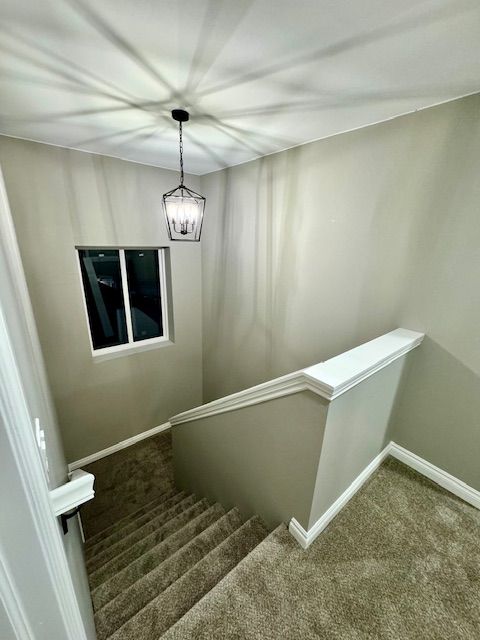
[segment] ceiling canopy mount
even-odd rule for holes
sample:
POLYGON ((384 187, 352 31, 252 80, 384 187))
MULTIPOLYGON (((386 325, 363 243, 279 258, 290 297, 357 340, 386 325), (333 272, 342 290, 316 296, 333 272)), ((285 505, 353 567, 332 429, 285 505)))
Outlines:
POLYGON ((188 121, 190 117, 189 113, 185 110, 181 109, 174 109, 171 111, 171 115, 174 120, 178 122, 186 122, 188 121))

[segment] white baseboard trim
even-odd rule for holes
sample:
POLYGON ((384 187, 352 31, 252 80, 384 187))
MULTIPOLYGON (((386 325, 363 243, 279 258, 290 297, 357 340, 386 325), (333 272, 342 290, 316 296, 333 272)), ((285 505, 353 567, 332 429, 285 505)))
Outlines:
POLYGON ((79 460, 73 462, 68 465, 69 471, 71 472, 82 467, 133 445, 145 439, 152 437, 171 428, 170 422, 168 422, 143 432, 100 451, 79 460))
POLYGON ((480 510, 480 492, 471 487, 464 482, 408 450, 391 441, 390 445, 389 454, 408 466, 420 473, 451 493, 455 495, 480 510))
POLYGON ((289 524, 289 531, 301 546, 305 549, 315 540, 331 521, 346 505, 353 496, 380 465, 390 455, 420 473, 448 491, 480 510, 480 492, 471 487, 462 481, 422 458, 391 441, 385 448, 360 474, 345 491, 315 523, 307 532, 296 519, 292 518, 289 524))
POLYGON ((336 515, 340 512, 353 496, 379 467, 389 454, 390 443, 379 453, 359 475, 344 492, 315 523, 307 532, 294 517, 289 524, 289 530, 291 534, 305 550, 319 535, 336 515))

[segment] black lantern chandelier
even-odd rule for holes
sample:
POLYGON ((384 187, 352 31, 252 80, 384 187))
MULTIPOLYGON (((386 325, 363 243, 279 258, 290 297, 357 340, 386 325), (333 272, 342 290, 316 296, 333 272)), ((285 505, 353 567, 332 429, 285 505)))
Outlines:
POLYGON ((183 139, 182 124, 189 120, 189 113, 181 109, 174 109, 171 113, 173 119, 179 123, 180 176, 180 182, 179 186, 163 195, 163 206, 170 240, 189 241, 199 241, 201 233, 205 203, 206 199, 202 196, 184 185, 183 152, 183 139))

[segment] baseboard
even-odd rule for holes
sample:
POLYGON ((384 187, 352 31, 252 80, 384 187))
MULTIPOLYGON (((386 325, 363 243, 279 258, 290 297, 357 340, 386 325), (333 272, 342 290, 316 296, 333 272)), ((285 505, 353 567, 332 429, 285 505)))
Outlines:
POLYGON ((163 424, 129 438, 109 447, 105 449, 73 462, 68 465, 68 468, 70 472, 108 456, 133 445, 145 439, 149 438, 167 430, 171 427, 170 422, 168 422, 163 424))
POLYGON ((389 444, 378 454, 341 495, 315 523, 307 532, 294 517, 289 524, 289 530, 291 534, 305 550, 321 533, 335 516, 340 512, 353 496, 379 467, 389 454, 391 444, 389 444))
POLYGON ((315 540, 331 521, 346 505, 353 496, 380 465, 390 455, 431 480, 443 488, 476 508, 480 510, 480 492, 471 487, 462 481, 422 458, 391 441, 385 448, 360 474, 345 491, 317 521, 307 532, 293 517, 289 524, 289 531, 301 546, 305 549, 315 540))
POLYGON ((415 454, 391 441, 390 445, 389 454, 408 466, 420 473, 451 493, 455 495, 480 510, 480 492, 471 487, 464 482, 415 454))

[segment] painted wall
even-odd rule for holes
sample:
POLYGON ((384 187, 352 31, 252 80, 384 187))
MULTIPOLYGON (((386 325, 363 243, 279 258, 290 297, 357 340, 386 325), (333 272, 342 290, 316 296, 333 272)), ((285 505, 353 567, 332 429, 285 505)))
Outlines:
MULTIPOLYGON (((0 323, 4 331, 0 341, 3 351, 0 361, 9 371, 18 370, 19 382, 17 387, 10 388, 3 375, 2 402, 7 396, 9 405, 17 393, 25 397, 28 413, 26 418, 31 429, 29 446, 36 450, 35 423, 37 419, 44 434, 46 459, 39 452, 38 463, 46 477, 45 491, 55 488, 67 481, 67 466, 62 445, 59 427, 49 388, 45 367, 9 205, 3 180, 0 173, 0 323), (14 355, 14 361, 10 363, 6 354, 14 355)), ((2 488, 0 519, 0 555, 2 562, 0 573, 7 574, 35 638, 67 637, 67 630, 62 630, 64 622, 57 600, 51 573, 44 560, 43 542, 32 518, 32 498, 24 482, 23 469, 19 463, 19 453, 9 436, 13 432, 22 433, 19 416, 10 414, 4 405, 0 409, 0 477, 2 488)), ((77 519, 71 521, 68 536, 60 532, 60 523, 52 514, 62 540, 87 637, 92 640, 96 637, 87 576, 83 558, 83 548, 77 519)))
POLYGON ((174 426, 172 430, 175 478, 177 486, 186 488, 213 501, 217 501, 227 508, 238 506, 246 516, 257 514, 272 528, 294 517, 307 528, 322 442, 328 403, 308 390, 233 411, 174 426))
POLYGON ((425 331, 428 337, 413 356, 395 419, 394 437, 397 442, 480 490, 480 177, 480 97, 476 96, 433 110, 423 118, 424 126, 418 137, 416 164, 423 164, 415 233, 411 243, 410 266, 405 278, 405 287, 399 312, 399 323, 425 331))
POLYGON ((208 203, 203 242, 204 401, 208 401, 330 357, 399 326, 426 332, 429 337, 416 355, 404 395, 392 422, 397 441, 480 489, 480 395, 479 284, 480 268, 480 180, 480 96, 474 96, 367 128, 303 146, 204 177, 201 186, 208 203))
MULTIPOLYGON (((325 400, 309 391, 303 391, 184 423, 174 424, 172 430, 175 478, 177 486, 219 502, 227 507, 239 506, 245 515, 258 514, 272 528, 283 522, 287 524, 293 516, 305 530, 311 529, 345 491, 385 448, 392 438, 392 417, 402 385, 404 371, 411 353, 391 362, 380 370, 357 382, 352 388, 330 401, 325 400)), ((352 354, 352 361, 361 358, 360 354, 352 354)))
POLYGON ((7 612, 2 602, 0 600, 0 637, 4 640, 17 640, 17 637, 10 622, 7 612))
MULTIPOLYGON (((161 208, 161 195, 175 184, 178 176, 173 172, 114 159, 2 137, 0 141, 0 157, 39 333, 68 461, 76 460, 165 422, 170 416, 202 402, 201 291, 201 255, 199 245, 175 243, 170 252, 171 259, 175 344, 96 363, 91 354, 76 257, 75 246, 168 246, 161 208)), ((193 187, 199 186, 195 178, 188 178, 193 187)))
POLYGON ((329 403, 325 429, 308 527, 311 528, 317 521, 385 447, 391 440, 391 419, 401 386, 402 374, 407 361, 413 354, 409 354, 390 364, 329 403))
POLYGON ((204 393, 207 401, 327 359, 396 328, 400 299, 401 273, 406 269, 414 215, 408 204, 415 196, 408 196, 408 184, 400 189, 399 157, 405 166, 416 142, 402 131, 387 126, 367 129, 307 145, 207 176, 201 180, 208 204, 203 243, 204 339, 204 393))

